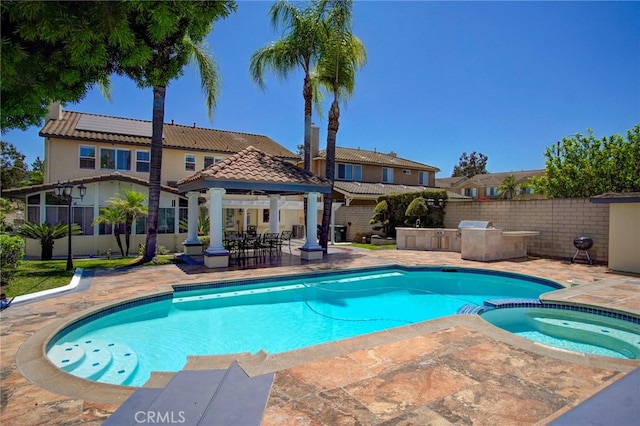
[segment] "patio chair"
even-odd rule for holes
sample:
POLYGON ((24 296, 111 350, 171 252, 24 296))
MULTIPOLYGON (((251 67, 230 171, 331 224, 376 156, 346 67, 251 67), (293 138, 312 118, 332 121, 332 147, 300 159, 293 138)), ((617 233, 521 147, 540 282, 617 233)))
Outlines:
POLYGON ((291 255, 291 247, 292 231, 284 230, 281 234, 279 239, 279 243, 280 249, 284 244, 288 245, 289 251, 291 255))
POLYGON ((265 233, 263 235, 262 242, 264 250, 268 250, 270 258, 274 255, 279 256, 279 237, 278 233, 265 233))

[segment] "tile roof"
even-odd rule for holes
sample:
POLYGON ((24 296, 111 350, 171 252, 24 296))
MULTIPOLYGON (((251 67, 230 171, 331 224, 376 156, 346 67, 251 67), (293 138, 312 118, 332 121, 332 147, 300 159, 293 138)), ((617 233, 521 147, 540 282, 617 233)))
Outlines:
POLYGON ((252 146, 250 146, 218 163, 213 164, 207 168, 184 178, 177 183, 181 191, 186 190, 202 189, 203 187, 218 187, 237 192, 246 193, 252 190, 257 190, 267 193, 296 193, 305 192, 314 187, 321 192, 326 192, 330 186, 330 182, 326 179, 307 171, 277 157, 266 153, 252 146), (209 180, 209 185, 203 185, 209 180))
MULTIPOLYGON (((165 123, 163 127, 163 146, 172 148, 233 154, 248 147, 253 146, 272 155, 288 159, 298 159, 297 155, 282 146, 267 136, 252 134, 165 123)), ((105 122, 115 117, 67 111, 63 111, 61 119, 48 121, 40 132, 40 136, 47 137, 55 137, 106 142, 120 144, 150 145, 151 137, 130 134, 111 132, 83 130, 77 128, 78 123, 83 116, 97 122, 105 122)), ((148 125, 151 121, 123 118, 116 118, 121 122, 131 126, 142 125, 148 125)))
MULTIPOLYGON (((149 183, 147 180, 123 174, 119 172, 115 172, 107 174, 102 174, 98 176, 78 178, 67 181, 74 185, 87 184, 98 182, 117 181, 127 182, 137 184, 148 187, 149 183)), ((47 191, 54 190, 57 182, 7 189, 2 189, 2 196, 4 197, 20 199, 39 191, 47 191)), ((161 190, 169 193, 178 194, 178 189, 165 185, 161 185, 161 190)), ((66 183, 66 181, 61 183, 66 183)))
MULTIPOLYGON (((413 186, 393 184, 350 182, 338 181, 334 183, 334 189, 340 192, 353 196, 371 196, 372 199, 378 196, 383 195, 416 192, 430 190, 436 191, 441 189, 439 188, 421 186, 413 186)), ((463 195, 448 191, 447 192, 449 199, 470 199, 472 198, 463 195)))
MULTIPOLYGON (((441 170, 436 167, 424 164, 398 157, 395 153, 384 153, 373 151, 362 150, 358 148, 352 148, 336 147, 335 158, 336 162, 344 162, 364 164, 373 164, 378 165, 417 169, 437 172, 441 170)), ((326 159, 326 150, 321 150, 316 158, 326 159)))
POLYGON ((640 192, 618 193, 612 193, 610 192, 590 197, 590 202, 595 203, 640 203, 640 192))

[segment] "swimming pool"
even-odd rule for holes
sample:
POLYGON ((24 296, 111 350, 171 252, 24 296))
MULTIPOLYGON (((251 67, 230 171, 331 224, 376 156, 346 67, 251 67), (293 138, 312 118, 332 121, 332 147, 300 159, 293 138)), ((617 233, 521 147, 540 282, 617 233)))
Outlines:
POLYGON ((551 281, 517 274, 476 269, 420 267, 388 267, 252 280, 216 282, 203 285, 174 285, 174 292, 124 303, 95 312, 61 329, 47 344, 47 355, 56 366, 72 374, 100 382, 136 386, 144 384, 153 371, 179 371, 184 365, 188 355, 209 355, 265 351, 269 353, 278 353, 455 314, 463 306, 482 306, 485 300, 508 297, 517 298, 537 298, 540 294, 563 287, 551 281))
POLYGON ((566 350, 624 359, 640 359, 640 322, 636 319, 626 315, 612 313, 591 308, 587 309, 570 306, 554 305, 550 307, 538 301, 539 307, 516 307, 491 309, 482 313, 481 317, 492 324, 517 335, 543 344, 566 350))

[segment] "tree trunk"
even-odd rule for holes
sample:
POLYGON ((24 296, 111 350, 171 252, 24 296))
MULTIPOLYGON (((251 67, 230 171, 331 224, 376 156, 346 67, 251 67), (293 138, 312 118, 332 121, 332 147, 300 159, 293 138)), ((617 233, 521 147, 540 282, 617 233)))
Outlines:
POLYGON ((129 217, 126 218, 125 229, 125 248, 126 248, 124 257, 128 257, 129 256, 130 246, 130 238, 132 226, 132 219, 129 217))
POLYGON ((113 233, 120 251, 123 258, 125 257, 125 252, 124 252, 122 243, 121 238, 121 234, 118 228, 119 225, 115 224, 117 225, 114 225, 114 231, 113 233))
POLYGON ((54 241, 41 241, 41 260, 51 260, 53 256, 53 253, 54 241))
POLYGON ((311 165, 311 130, 312 108, 312 103, 313 95, 311 81, 307 72, 304 79, 303 93, 304 101, 304 170, 310 171, 311 165))
POLYGON ((161 184, 162 150, 162 144, 165 102, 166 86, 153 86, 153 105, 152 128, 149 183, 149 195, 147 225, 147 234, 145 247, 145 251, 142 262, 150 262, 156 256, 157 234, 157 230, 159 215, 159 207, 161 184))
POLYGON ((335 154, 337 134, 339 127, 339 122, 340 110, 337 96, 334 96, 334 100, 329 111, 326 156, 326 165, 325 174, 331 183, 331 192, 323 197, 323 208, 322 225, 320 239, 320 244, 323 248, 324 252, 327 253, 331 218, 332 212, 333 188, 335 169, 335 154))

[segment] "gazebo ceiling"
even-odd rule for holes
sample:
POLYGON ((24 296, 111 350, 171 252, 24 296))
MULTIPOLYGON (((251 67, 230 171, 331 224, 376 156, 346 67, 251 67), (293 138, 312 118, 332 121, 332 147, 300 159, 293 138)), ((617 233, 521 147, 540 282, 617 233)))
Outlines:
POLYGON ((189 176, 177 182, 179 193, 191 191, 200 191, 212 188, 223 188, 230 194, 259 194, 263 195, 276 194, 288 195, 312 192, 331 193, 331 183, 326 179, 304 170, 288 162, 259 150, 252 146, 250 146, 240 152, 189 176))

